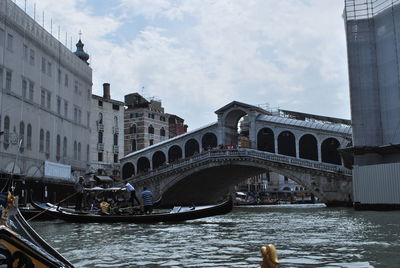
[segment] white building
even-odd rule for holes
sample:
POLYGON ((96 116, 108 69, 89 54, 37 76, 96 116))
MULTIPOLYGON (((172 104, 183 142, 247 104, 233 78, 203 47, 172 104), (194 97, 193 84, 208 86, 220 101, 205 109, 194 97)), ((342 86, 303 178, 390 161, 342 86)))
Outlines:
POLYGON ((124 103, 116 100, 112 100, 110 96, 110 84, 104 82, 103 87, 103 97, 95 95, 92 95, 91 113, 93 117, 91 125, 90 157, 91 161, 91 171, 98 175, 116 176, 114 178, 115 180, 118 176, 120 167, 119 160, 124 154, 124 137, 123 133, 124 125, 124 103))
POLYGON ((22 175, 26 180, 33 179, 40 182, 52 182, 58 180, 66 182, 73 182, 74 177, 88 172, 90 132, 89 124, 92 89, 92 70, 87 62, 88 56, 83 50, 83 45, 79 39, 77 52, 73 53, 31 18, 12 1, 0 0, 0 86, 1 90, 0 99, 0 129, 5 132, 0 138, 0 172, 4 178, 11 172, 22 175))

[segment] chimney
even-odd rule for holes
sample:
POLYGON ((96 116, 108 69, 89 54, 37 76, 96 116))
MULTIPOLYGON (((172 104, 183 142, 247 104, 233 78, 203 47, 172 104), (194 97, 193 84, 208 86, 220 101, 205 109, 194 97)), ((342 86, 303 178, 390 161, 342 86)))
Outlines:
POLYGON ((110 84, 108 83, 104 83, 103 86, 103 98, 106 99, 110 99, 110 84))

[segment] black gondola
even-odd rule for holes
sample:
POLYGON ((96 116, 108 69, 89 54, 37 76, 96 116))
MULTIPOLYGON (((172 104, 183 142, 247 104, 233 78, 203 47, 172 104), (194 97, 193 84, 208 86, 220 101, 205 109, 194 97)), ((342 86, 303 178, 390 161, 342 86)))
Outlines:
POLYGON ((33 267, 37 268, 48 267, 60 267, 70 268, 74 266, 53 248, 42 239, 30 226, 25 220, 12 200, 13 196, 9 194, 6 208, 3 208, 0 223, 0 263, 8 266, 5 267, 33 267))
POLYGON ((215 205, 192 207, 174 207, 171 211, 163 213, 143 214, 117 214, 109 215, 98 212, 91 212, 89 211, 79 212, 69 209, 67 209, 47 203, 47 204, 31 201, 31 203, 34 207, 55 218, 71 222, 119 222, 142 223, 174 222, 180 222, 213 216, 226 214, 232 211, 232 200, 230 197, 229 199, 220 203, 215 205))

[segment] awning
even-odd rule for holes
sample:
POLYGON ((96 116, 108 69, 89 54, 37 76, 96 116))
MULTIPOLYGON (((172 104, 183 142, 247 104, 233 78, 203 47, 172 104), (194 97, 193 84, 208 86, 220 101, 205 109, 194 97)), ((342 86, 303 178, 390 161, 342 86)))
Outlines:
POLYGON ((95 178, 97 180, 101 182, 107 183, 108 182, 113 182, 114 180, 108 176, 100 176, 96 175, 95 178))

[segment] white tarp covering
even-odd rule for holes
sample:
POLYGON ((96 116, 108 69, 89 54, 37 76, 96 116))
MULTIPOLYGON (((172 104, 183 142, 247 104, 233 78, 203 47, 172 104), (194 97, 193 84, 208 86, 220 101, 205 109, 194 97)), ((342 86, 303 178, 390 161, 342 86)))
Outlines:
POLYGON ((47 161, 45 161, 44 175, 45 177, 62 179, 65 180, 70 181, 74 181, 71 177, 71 166, 47 161))

